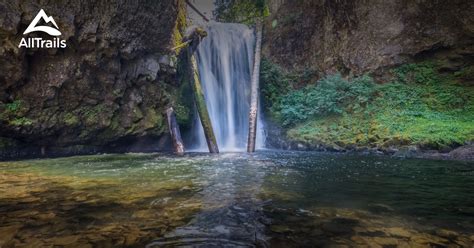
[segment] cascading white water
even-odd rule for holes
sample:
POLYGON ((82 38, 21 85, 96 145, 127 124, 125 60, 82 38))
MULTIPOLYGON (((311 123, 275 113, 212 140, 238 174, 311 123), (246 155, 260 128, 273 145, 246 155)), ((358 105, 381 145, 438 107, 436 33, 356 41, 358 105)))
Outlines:
MULTIPOLYGON (((243 24, 211 23, 207 28, 208 35, 201 43, 198 48, 197 55, 200 77, 207 105, 219 148, 222 151, 244 151, 246 148, 248 132, 248 119, 250 100, 250 82, 253 64, 255 41, 255 35, 253 30, 243 24)), ((198 119, 194 123, 193 133, 194 139, 191 149, 199 151, 208 151, 202 127, 198 119)), ((265 139, 263 123, 260 112, 257 124, 257 148, 263 148, 265 139)))

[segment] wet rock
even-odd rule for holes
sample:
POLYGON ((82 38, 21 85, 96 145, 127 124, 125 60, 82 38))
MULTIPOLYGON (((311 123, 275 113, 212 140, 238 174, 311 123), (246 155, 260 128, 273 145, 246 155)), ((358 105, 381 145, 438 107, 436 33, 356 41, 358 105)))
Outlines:
POLYGON ((48 221, 54 219, 56 216, 56 214, 51 212, 50 213, 46 213, 38 214, 34 217, 37 219, 43 221, 48 221))
POLYGON ((474 160, 474 145, 465 145, 467 146, 462 146, 453 150, 454 151, 449 152, 448 156, 453 159, 458 160, 470 160, 470 161, 474 160))
POLYGON ((78 244, 74 244, 66 246, 66 247, 71 248, 93 248, 93 245, 88 243, 76 243, 78 244))
POLYGON ((347 248, 351 247, 349 245, 341 244, 330 244, 323 247, 332 248, 347 248))
POLYGON ((173 66, 172 61, 168 55, 164 55, 160 57, 158 62, 160 65, 167 66, 173 66))
POLYGON ((401 147, 397 152, 393 154, 394 157, 405 158, 413 158, 419 156, 420 154, 419 148, 416 146, 403 146, 405 147, 401 147))
POLYGON ((21 243, 16 245, 15 247, 28 248, 49 247, 45 245, 45 241, 43 240, 31 237, 25 240, 25 241, 21 243))
POLYGON ((152 81, 156 79, 159 69, 160 71, 160 66, 156 59, 152 57, 148 57, 148 58, 139 59, 134 62, 127 68, 128 72, 127 74, 133 78, 143 77, 147 80, 152 81))
POLYGON ((77 242, 79 240, 80 236, 78 235, 68 235, 70 236, 66 236, 56 237, 48 240, 55 245, 58 245, 63 246, 73 244, 77 242))
POLYGON ((17 200, 23 203, 28 203, 39 202, 37 201, 42 200, 38 197, 31 196, 29 197, 19 198, 21 199, 17 200))
POLYGON ((4 110, 3 105, 14 101, 21 102, 17 116, 8 116, 7 119, 19 118, 28 120, 26 124, 13 125, 6 119, 0 123, 0 144, 4 136, 8 136, 12 145, 0 150, 0 158, 28 156, 48 156, 91 153, 102 151, 126 152, 141 147, 140 151, 163 149, 168 144, 162 144, 157 141, 159 137, 164 137, 166 123, 162 121, 161 112, 171 100, 179 99, 175 90, 177 86, 173 61, 174 51, 169 50, 174 44, 174 36, 184 28, 177 19, 185 10, 184 2, 171 0, 148 2, 132 2, 122 1, 106 3, 72 2, 66 5, 55 1, 44 3, 13 0, 0 5, 3 14, 0 18, 0 32, 5 44, 12 44, 0 49, 0 59, 2 66, 0 73, 0 113, 4 110), (53 16, 60 27, 62 34, 59 38, 67 40, 67 47, 63 49, 33 49, 17 48, 18 39, 39 10, 38 5, 45 9, 48 16, 53 16), (138 92, 141 98, 147 97, 137 105, 130 95, 132 91, 138 92), (167 58, 167 70, 161 70, 160 58, 167 58), (135 145, 143 142, 143 146, 135 145))
POLYGON ((350 238, 352 239, 351 240, 358 244, 364 244, 366 243, 366 239, 363 238, 359 236, 354 236, 350 238))
POLYGON ((405 229, 398 227, 394 227, 390 228, 387 228, 383 230, 388 234, 392 236, 405 238, 409 238, 412 234, 410 232, 405 229))
POLYGON ((384 247, 390 247, 388 246, 396 247, 398 245, 399 241, 397 239, 389 237, 374 237, 373 240, 376 243, 384 247))
POLYGON ((8 213, 8 216, 20 218, 33 217, 39 214, 39 211, 31 210, 19 210, 17 211, 13 211, 8 213))
POLYGON ((376 231, 367 231, 359 232, 358 230, 358 234, 364 236, 373 237, 382 236, 386 236, 384 232, 379 230, 374 230, 376 231))
POLYGON ((462 236, 456 238, 455 243, 462 247, 474 247, 474 242, 467 237, 460 237, 462 236))
POLYGON ((442 246, 443 243, 448 243, 448 240, 436 237, 431 235, 425 234, 416 234, 412 236, 411 237, 411 241, 417 244, 425 245, 433 245, 431 244, 442 246))
POLYGON ((154 217, 155 216, 153 211, 151 210, 138 210, 140 211, 136 211, 132 216, 134 218, 150 219, 154 217))
POLYGON ((445 229, 439 229, 435 232, 438 236, 449 239, 453 239, 459 236, 459 234, 457 232, 445 229))
POLYGON ((342 218, 335 218, 328 222, 322 224, 322 229, 327 232, 339 235, 349 234, 355 231, 352 229, 360 222, 354 219, 342 218))
POLYGON ((87 196, 85 195, 78 195, 80 196, 75 196, 74 199, 76 201, 86 201, 87 200, 87 196))
POLYGON ((15 225, 0 227, 0 247, 3 247, 8 245, 8 243, 12 241, 12 240, 19 231, 23 226, 24 225, 17 224, 19 225, 15 225))
POLYGON ((376 213, 384 213, 393 212, 394 210, 393 208, 385 204, 369 204, 368 207, 369 211, 376 213))

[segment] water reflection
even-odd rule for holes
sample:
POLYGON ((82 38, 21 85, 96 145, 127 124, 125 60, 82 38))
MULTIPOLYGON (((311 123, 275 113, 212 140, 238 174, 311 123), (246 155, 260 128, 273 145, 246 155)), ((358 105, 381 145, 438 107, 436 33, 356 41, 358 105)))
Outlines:
POLYGON ((91 156, 0 163, 0 247, 13 247, 32 244, 36 247, 75 244, 81 247, 100 246, 146 246, 151 247, 200 246, 204 247, 225 245, 233 247, 370 246, 376 247, 415 246, 425 247, 454 245, 472 248, 474 236, 474 205, 472 188, 474 188, 474 167, 473 163, 423 160, 401 160, 382 157, 368 157, 315 153, 268 151, 251 155, 234 153, 216 155, 194 154, 178 157, 162 154, 138 154, 91 156))
POLYGON ((241 154, 223 154, 216 160, 222 165, 217 168, 209 167, 205 174, 208 179, 208 183, 196 196, 203 204, 203 210, 199 213, 186 225, 177 229, 152 243, 148 247, 178 246, 193 245, 213 246, 220 247, 226 245, 247 247, 265 243, 264 226, 261 222, 263 216, 263 202, 259 197, 266 170, 262 170, 263 163, 251 155, 241 154))

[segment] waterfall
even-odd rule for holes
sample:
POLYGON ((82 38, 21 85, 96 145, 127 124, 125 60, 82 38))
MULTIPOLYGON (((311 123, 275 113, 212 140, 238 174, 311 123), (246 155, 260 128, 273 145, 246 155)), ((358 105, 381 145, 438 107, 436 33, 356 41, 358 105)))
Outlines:
MULTIPOLYGON (((254 53, 255 41, 254 31, 243 24, 212 23, 205 28, 209 35, 200 43, 196 56, 199 68, 200 77, 207 105, 219 148, 222 151, 246 151, 246 146, 249 126, 248 119, 250 100, 250 84, 254 53)), ((193 128, 193 141, 190 149, 198 151, 208 151, 202 127, 197 116, 194 121, 193 128)), ((257 149, 264 146, 264 125, 259 112, 259 119, 257 123, 257 149)))

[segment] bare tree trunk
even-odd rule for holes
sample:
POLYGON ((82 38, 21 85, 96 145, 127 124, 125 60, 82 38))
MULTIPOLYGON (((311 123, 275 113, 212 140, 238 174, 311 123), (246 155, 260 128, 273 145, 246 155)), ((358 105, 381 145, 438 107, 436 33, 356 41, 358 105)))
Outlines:
POLYGON ((254 64, 251 82, 251 95, 249 115, 249 130, 247 148, 247 152, 254 152, 255 150, 257 122, 258 105, 259 83, 260 64, 261 56, 261 51, 262 29, 262 23, 259 19, 256 24, 256 44, 255 49, 254 64))
POLYGON ((179 126, 176 120, 176 116, 173 108, 169 107, 166 111, 167 118, 168 122, 169 131, 172 139, 174 150, 175 153, 179 155, 183 155, 185 151, 184 146, 184 144, 181 137, 179 126))

